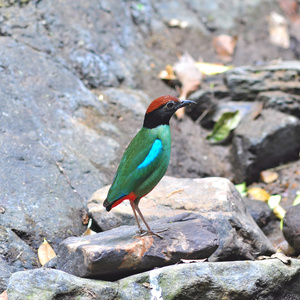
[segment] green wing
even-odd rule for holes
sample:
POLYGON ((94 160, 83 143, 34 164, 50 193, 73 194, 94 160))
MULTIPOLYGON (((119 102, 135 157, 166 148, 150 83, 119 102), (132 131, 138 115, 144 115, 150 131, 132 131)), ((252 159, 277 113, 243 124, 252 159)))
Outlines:
POLYGON ((142 128, 134 138, 126 150, 122 158, 114 180, 107 197, 107 201, 111 203, 131 193, 132 192, 139 198, 151 191, 163 176, 168 166, 170 154, 170 141, 165 141, 163 136, 156 130, 149 131, 149 129, 142 128), (162 148, 150 162, 144 166, 139 168, 147 157, 156 139, 161 139, 162 144, 162 148))

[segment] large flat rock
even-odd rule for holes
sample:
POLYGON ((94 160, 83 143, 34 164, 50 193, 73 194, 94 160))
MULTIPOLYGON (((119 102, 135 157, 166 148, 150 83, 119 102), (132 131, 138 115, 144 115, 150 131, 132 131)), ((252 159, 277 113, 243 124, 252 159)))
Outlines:
POLYGON ((81 277, 95 277, 107 280, 114 280, 132 274, 163 266, 177 263, 182 259, 199 259, 208 258, 218 247, 218 236, 212 224, 205 217, 191 213, 184 213, 179 215, 164 219, 152 222, 149 225, 155 230, 164 229, 159 233, 163 239, 156 236, 142 236, 136 235, 136 230, 135 226, 123 226, 107 231, 93 235, 75 238, 69 238, 63 241, 59 246, 57 264, 58 269, 62 270, 81 277))
POLYGON ((122 279, 116 282, 111 282, 81 278, 69 274, 62 271, 49 269, 39 269, 14 273, 8 283, 8 299, 12 300, 29 299, 35 300, 70 299, 77 297, 84 300, 101 299, 119 299, 123 300, 140 299, 199 299, 214 300, 219 299, 242 300, 265 300, 269 299, 276 300, 299 300, 300 284, 300 260, 292 259, 286 264, 276 258, 260 261, 238 261, 234 262, 198 263, 181 264, 156 269, 122 279))
MULTIPOLYGON (((198 179, 176 178, 165 176, 153 191, 151 192, 140 201, 140 207, 147 221, 154 220, 175 215, 189 211, 200 214, 210 220, 215 227, 220 238, 220 244, 218 249, 210 258, 210 260, 252 259, 264 253, 273 253, 275 250, 270 242, 257 225, 247 210, 245 205, 240 195, 230 181, 224 178, 210 178, 198 179)), ((110 186, 106 186, 93 194, 88 203, 88 210, 94 220, 102 230, 106 230, 126 224, 131 225, 135 225, 135 221, 130 204, 126 201, 114 208, 109 213, 104 209, 103 204, 110 186)))

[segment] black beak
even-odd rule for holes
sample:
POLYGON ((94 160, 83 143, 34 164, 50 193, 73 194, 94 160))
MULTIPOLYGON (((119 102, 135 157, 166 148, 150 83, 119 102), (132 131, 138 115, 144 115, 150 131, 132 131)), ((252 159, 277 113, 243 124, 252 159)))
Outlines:
POLYGON ((187 100, 179 100, 179 103, 178 103, 176 108, 178 109, 192 104, 196 104, 196 103, 195 101, 187 100))

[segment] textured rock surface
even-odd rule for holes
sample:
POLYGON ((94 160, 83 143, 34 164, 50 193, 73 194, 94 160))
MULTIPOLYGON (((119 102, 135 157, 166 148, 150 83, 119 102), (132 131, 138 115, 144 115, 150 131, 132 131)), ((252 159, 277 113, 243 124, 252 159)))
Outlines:
POLYGON ((284 236, 289 244, 293 247, 297 254, 300 254, 300 206, 298 203, 298 205, 290 207, 287 211, 285 216, 284 219, 283 228, 283 232, 284 236))
POLYGON ((208 258, 218 247, 218 237, 212 224, 202 216, 190 213, 184 213, 170 218, 164 219, 149 223, 150 227, 155 231, 167 229, 159 233, 164 238, 162 239, 156 236, 142 236, 136 235, 136 226, 122 226, 112 230, 88 236, 75 238, 69 238, 60 243, 58 251, 57 268, 71 274, 83 277, 99 278, 109 280, 115 280, 126 276, 155 268, 180 262, 180 259, 199 259, 208 258))
POLYGON ((234 134, 231 160, 235 175, 235 182, 240 183, 244 181, 252 182, 258 179, 260 171, 276 166, 281 163, 298 159, 300 148, 300 121, 296 117, 288 115, 272 109, 266 109, 261 114, 261 116, 254 120, 249 117, 244 119, 236 129, 234 134))
POLYGON ((14 300, 29 299, 35 300, 66 299, 82 299, 87 300, 98 299, 102 299, 106 300, 111 299, 115 299, 118 292, 118 283, 104 282, 96 280, 86 279, 80 278, 58 270, 46 269, 42 268, 30 271, 17 272, 12 275, 8 287, 8 299, 14 300))
POLYGON ((269 260, 257 261, 201 263, 182 264, 160 268, 122 279, 116 282, 111 282, 79 278, 58 270, 40 269, 14 273, 10 279, 8 287, 8 295, 10 300, 31 299, 35 300, 44 299, 71 299, 77 297, 81 299, 119 299, 161 299, 204 299, 211 300, 220 299, 241 300, 250 300, 254 299, 261 300, 299 300, 300 284, 300 260, 292 259, 288 265, 277 259, 267 259, 269 260))
MULTIPOLYGON (((220 238, 220 245, 217 251, 212 255, 211 260, 246 259, 251 259, 263 253, 270 253, 274 251, 273 247, 254 221, 248 212, 239 194, 229 180, 222 178, 188 179, 179 179, 165 176, 155 189, 141 200, 140 205, 141 210, 147 220, 154 220, 165 217, 188 211, 199 213, 210 220, 216 228, 220 238)), ((110 211, 109 213, 104 209, 102 204, 106 197, 109 186, 107 186, 97 191, 90 199, 88 205, 89 212, 102 230, 107 230, 125 224, 135 225, 134 217, 129 202, 125 201, 121 204, 110 211)))

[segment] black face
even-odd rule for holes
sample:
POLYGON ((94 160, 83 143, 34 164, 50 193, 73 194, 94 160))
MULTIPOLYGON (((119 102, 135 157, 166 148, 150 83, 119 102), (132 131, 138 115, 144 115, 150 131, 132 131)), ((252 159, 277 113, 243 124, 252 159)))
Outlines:
POLYGON ((170 119, 175 112, 180 108, 191 104, 195 104, 195 102, 194 101, 186 100, 181 100, 179 101, 170 101, 151 112, 145 115, 144 123, 144 127, 149 129, 154 128, 160 125, 169 125, 169 123, 170 119))

